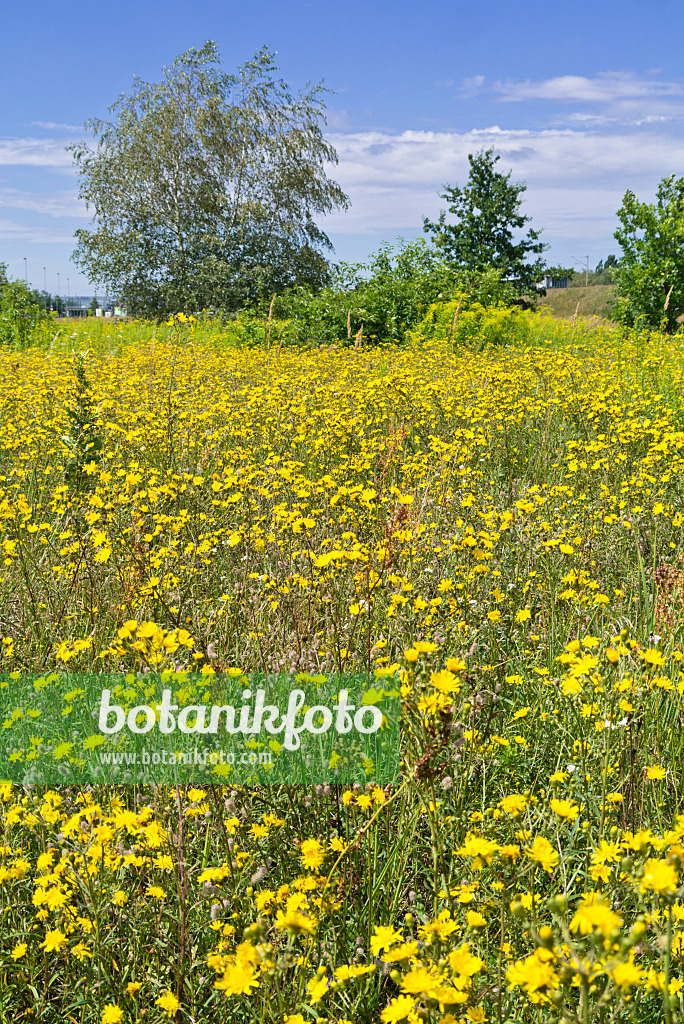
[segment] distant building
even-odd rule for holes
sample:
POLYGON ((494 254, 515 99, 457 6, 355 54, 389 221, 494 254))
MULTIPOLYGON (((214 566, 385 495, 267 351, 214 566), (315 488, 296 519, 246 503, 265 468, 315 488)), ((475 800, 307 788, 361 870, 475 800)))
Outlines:
POLYGON ((550 275, 545 275, 542 281, 537 286, 539 289, 566 288, 568 287, 568 276, 564 276, 559 278, 555 278, 550 275))
POLYGON ((71 317, 86 317, 91 314, 91 308, 94 298, 97 305, 95 311, 95 316, 113 316, 115 309, 114 300, 108 297, 88 296, 74 296, 64 300, 64 316, 71 317))

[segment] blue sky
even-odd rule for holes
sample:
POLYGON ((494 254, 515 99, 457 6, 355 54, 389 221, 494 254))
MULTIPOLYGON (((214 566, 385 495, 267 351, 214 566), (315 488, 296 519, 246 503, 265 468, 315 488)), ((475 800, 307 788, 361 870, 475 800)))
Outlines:
POLYGON ((681 3, 605 0, 567 4, 424 0, 420 2, 344 0, 119 0, 115 6, 68 0, 59 5, 24 0, 1 7, 0 36, 4 41, 0 75, 0 261, 8 263, 11 277, 23 276, 26 257, 30 283, 55 289, 59 272, 62 294, 92 294, 92 287, 69 261, 75 229, 89 222, 77 196, 77 180, 63 146, 80 137, 85 119, 106 116, 107 108, 137 77, 154 82, 178 53, 214 38, 227 71, 233 71, 265 43, 276 51, 281 76, 294 88, 324 79, 329 89, 327 134, 336 146, 340 164, 330 172, 351 197, 352 207, 323 221, 339 259, 362 260, 382 243, 420 235, 423 216, 437 216, 441 185, 465 182, 468 153, 492 144, 501 155, 500 167, 527 184, 524 209, 550 246, 547 257, 553 263, 596 262, 614 250, 615 213, 627 188, 650 200, 662 176, 684 174, 684 76, 681 53, 684 7, 681 3))

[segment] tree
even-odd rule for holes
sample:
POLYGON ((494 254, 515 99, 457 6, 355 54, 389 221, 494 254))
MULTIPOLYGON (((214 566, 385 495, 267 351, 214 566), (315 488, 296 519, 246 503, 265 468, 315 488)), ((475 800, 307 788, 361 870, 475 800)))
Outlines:
POLYGON ((465 187, 445 185, 441 197, 449 203, 448 211, 458 219, 456 224, 447 224, 445 211, 441 211, 437 223, 424 218, 424 231, 433 235, 435 243, 445 259, 465 269, 475 276, 492 269, 499 271, 503 278, 515 279, 522 290, 536 292, 535 285, 544 273, 544 260, 528 261, 530 256, 539 256, 548 247, 538 240, 541 232, 532 229, 517 243, 513 241, 513 232, 522 229, 530 219, 519 212, 522 202, 521 195, 526 189, 525 183, 510 183, 511 172, 505 175, 494 168, 500 157, 490 148, 468 156, 470 167, 468 182, 465 187))
POLYGON ((670 331, 677 328, 677 318, 684 314, 684 178, 677 179, 672 175, 660 181, 654 204, 639 202, 633 192, 627 190, 617 216, 622 226, 613 234, 623 251, 616 266, 610 268, 617 285, 618 297, 614 316, 627 326, 633 326, 640 322, 649 327, 663 326, 670 331))
POLYGON ((312 217, 350 205, 339 186, 327 178, 324 165, 337 163, 336 151, 322 137, 324 121, 323 85, 308 86, 294 97, 285 82, 275 79, 274 53, 264 47, 233 76, 222 73, 217 46, 209 41, 200 49, 191 49, 177 57, 157 84, 135 80, 130 95, 123 95, 112 105, 113 121, 92 119, 85 125, 97 142, 93 150, 86 141, 70 147, 80 176, 80 195, 93 212, 93 228, 78 230, 74 260, 94 283, 124 300, 132 313, 163 316, 171 312, 210 308, 233 309, 299 282, 318 288, 327 280, 328 264, 322 252, 333 247, 312 217))
POLYGON ((41 302, 39 293, 32 289, 28 289, 23 279, 10 280, 7 276, 7 265, 0 262, 0 345, 15 349, 24 349, 32 343, 37 328, 50 324, 51 318, 49 313, 41 302))

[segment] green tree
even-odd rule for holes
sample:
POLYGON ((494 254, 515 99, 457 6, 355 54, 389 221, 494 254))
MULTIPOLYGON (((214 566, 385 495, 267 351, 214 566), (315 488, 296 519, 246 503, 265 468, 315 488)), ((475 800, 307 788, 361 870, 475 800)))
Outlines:
POLYGON ((530 263, 531 256, 539 256, 548 247, 538 240, 541 232, 530 228, 520 241, 514 242, 514 232, 522 229, 530 218, 520 213, 525 183, 510 183, 511 172, 505 175, 494 168, 500 156, 494 156, 493 147, 468 156, 470 167, 468 182, 464 187, 445 185, 441 197, 449 203, 448 211, 458 219, 455 224, 446 223, 447 212, 442 210, 436 223, 424 218, 424 231, 431 234, 444 259, 464 269, 474 276, 496 269, 503 279, 514 279, 523 292, 536 292, 535 285, 544 273, 545 263, 540 257, 530 263))
POLYGON ((553 280, 558 280, 567 277, 569 282, 575 277, 575 269, 566 267, 562 265, 557 265, 555 266, 547 266, 544 271, 545 275, 551 276, 553 280))
POLYGON ((364 263, 340 263, 331 269, 331 286, 314 293, 306 287, 293 288, 277 298, 273 310, 277 317, 289 320, 286 337, 301 344, 329 342, 382 344, 387 342, 407 340, 410 331, 416 328, 430 305, 456 298, 462 308, 476 302, 485 306, 514 301, 517 293, 509 283, 501 282, 499 272, 492 270, 474 275, 444 261, 440 253, 422 237, 412 241, 400 239, 396 245, 385 244, 364 263))
POLYGON ((264 47, 234 75, 223 74, 216 45, 209 41, 200 49, 191 49, 177 57, 157 84, 135 80, 131 93, 112 105, 113 121, 91 119, 86 126, 97 142, 94 149, 85 141, 70 147, 80 176, 80 195, 93 212, 93 228, 78 230, 74 260, 94 283, 124 300, 132 313, 163 316, 170 312, 236 308, 300 282, 319 289, 328 279, 328 263, 322 251, 333 248, 325 234, 314 222, 314 216, 349 206, 346 194, 325 174, 325 165, 337 163, 336 151, 323 139, 324 112, 323 85, 307 86, 294 97, 286 83, 275 78, 274 53, 264 47))
POLYGON ((9 280, 7 276, 7 265, 0 262, 0 345, 15 349, 27 348, 36 338, 38 328, 48 326, 52 319, 44 304, 41 302, 39 293, 27 287, 22 279, 9 280))
POLYGON ((618 298, 615 309, 615 318, 629 327, 640 322, 651 327, 665 326, 669 331, 677 328, 677 319, 684 314, 684 178, 677 179, 672 175, 660 181, 654 204, 640 202, 632 191, 627 191, 617 215, 621 225, 614 234, 623 251, 617 266, 613 265, 611 270, 617 285, 618 298))

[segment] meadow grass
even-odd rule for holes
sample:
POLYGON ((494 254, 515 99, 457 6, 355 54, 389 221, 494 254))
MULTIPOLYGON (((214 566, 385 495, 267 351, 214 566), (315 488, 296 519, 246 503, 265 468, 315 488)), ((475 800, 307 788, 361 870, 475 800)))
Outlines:
POLYGON ((576 313, 580 316, 587 317, 595 316, 607 320, 613 320, 613 305, 616 298, 616 288, 612 285, 592 285, 562 289, 549 289, 546 295, 538 300, 538 307, 551 309, 555 315, 566 318, 573 317, 576 313))
MULTIPOLYGON (((408 346, 295 351, 254 334, 248 346, 220 324, 176 321, 167 325, 85 322, 39 349, 0 354, 0 641, 4 687, 18 689, 25 673, 190 670, 203 676, 232 671, 372 672, 399 676, 402 699, 402 778, 396 785, 234 786, 225 771, 204 787, 89 787, 0 785, 0 1013, 2 1021, 144 1022, 402 1022, 676 1021, 683 1012, 682 781, 684 438, 682 339, 527 314, 524 339, 492 347, 416 337, 408 346)), ((24 698, 1 725, 9 740, 32 709, 24 698)), ((67 721, 79 699, 77 687, 62 711, 67 721)))

